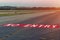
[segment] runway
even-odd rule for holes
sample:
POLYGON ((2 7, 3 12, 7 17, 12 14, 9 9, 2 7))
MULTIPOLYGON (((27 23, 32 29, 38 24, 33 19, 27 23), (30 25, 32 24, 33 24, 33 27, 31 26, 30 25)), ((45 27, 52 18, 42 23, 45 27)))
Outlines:
MULTIPOLYGON (((29 27, 28 28, 21 28, 21 27, 2 27, 2 26, 0 26, 0 40, 60 40, 60 28, 50 29, 49 28, 29 28, 29 27)), ((22 21, 19 22, 19 21, 17 22, 17 20, 15 20, 16 22, 15 23, 19 23, 19 24, 51 24, 52 25, 52 24, 59 24, 60 25, 60 12, 54 12, 54 13, 46 14, 46 15, 35 16, 37 17, 29 18, 29 19, 22 21)), ((10 21, 11 23, 12 21, 10 21)), ((39 15, 39 14, 38 15, 39 15)), ((14 23, 14 22, 13 22, 14 23)))

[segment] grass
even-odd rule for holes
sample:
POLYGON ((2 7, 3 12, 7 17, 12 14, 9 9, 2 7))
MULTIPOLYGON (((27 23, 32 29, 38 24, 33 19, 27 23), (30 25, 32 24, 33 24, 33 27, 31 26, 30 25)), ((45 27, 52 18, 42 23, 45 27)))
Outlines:
POLYGON ((31 13, 19 13, 15 14, 0 14, 0 16, 11 16, 18 15, 29 14, 33 14, 31 13))
POLYGON ((17 15, 28 14, 34 13, 34 11, 30 10, 0 10, 0 16, 10 16, 17 15))
POLYGON ((38 12, 45 12, 43 11, 47 12, 44 10, 0 10, 0 16, 8 16, 19 15, 26 14, 30 14, 38 12))
POLYGON ((0 14, 0 16, 13 16, 15 14, 0 14))

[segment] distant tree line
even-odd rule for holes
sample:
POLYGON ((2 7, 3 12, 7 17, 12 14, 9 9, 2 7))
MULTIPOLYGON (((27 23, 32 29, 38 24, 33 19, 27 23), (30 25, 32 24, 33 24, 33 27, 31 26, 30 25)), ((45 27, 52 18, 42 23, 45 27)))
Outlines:
POLYGON ((60 10, 60 8, 50 7, 18 7, 6 6, 0 6, 0 10, 60 10))
POLYGON ((16 8, 17 7, 5 6, 0 6, 0 10, 15 10, 16 8))

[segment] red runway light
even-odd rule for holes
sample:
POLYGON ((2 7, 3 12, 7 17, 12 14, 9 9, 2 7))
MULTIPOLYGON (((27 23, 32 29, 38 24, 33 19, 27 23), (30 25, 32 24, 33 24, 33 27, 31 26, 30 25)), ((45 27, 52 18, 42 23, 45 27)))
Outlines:
POLYGON ((13 27, 26 27, 37 28, 60 28, 60 25, 50 25, 38 24, 5 24, 1 26, 10 27, 8 26, 13 27))

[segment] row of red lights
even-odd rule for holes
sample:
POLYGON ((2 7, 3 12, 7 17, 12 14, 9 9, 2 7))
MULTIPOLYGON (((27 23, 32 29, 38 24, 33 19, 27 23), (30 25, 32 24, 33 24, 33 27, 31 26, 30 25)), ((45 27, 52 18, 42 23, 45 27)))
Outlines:
POLYGON ((38 24, 4 24, 1 26, 8 27, 27 27, 38 28, 60 28, 60 25, 50 25, 38 24))

